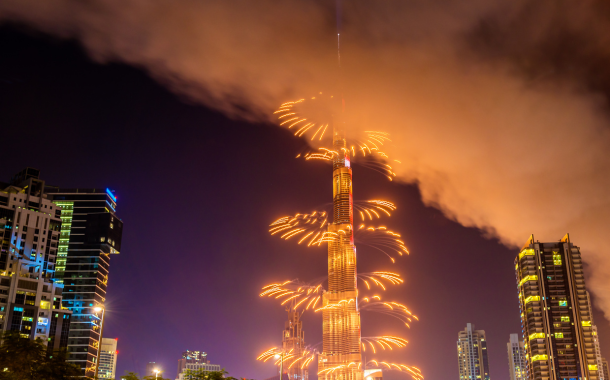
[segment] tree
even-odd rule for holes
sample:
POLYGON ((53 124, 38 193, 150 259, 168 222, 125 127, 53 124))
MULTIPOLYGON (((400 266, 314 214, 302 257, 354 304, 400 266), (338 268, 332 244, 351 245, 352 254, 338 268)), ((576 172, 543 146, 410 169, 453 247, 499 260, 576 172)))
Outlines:
POLYGON ((0 372, 0 380, 37 380, 41 379, 50 380, 67 380, 73 376, 80 376, 81 372, 80 368, 72 364, 66 363, 66 350, 49 353, 47 348, 40 339, 32 340, 26 338, 22 338, 19 332, 13 331, 8 331, 0 335, 2 342, 0 346, 0 368, 5 370, 0 372))
POLYGON ((224 368, 219 371, 214 371, 208 372, 203 369, 193 370, 185 370, 185 378, 191 380, 239 380, 233 377, 224 377, 229 374, 224 368))

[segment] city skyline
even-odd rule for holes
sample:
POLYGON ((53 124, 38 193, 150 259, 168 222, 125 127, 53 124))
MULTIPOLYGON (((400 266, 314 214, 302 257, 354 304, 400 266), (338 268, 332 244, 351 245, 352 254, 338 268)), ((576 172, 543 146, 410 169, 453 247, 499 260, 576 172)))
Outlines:
MULTIPOLYGON (((26 154, 17 146, 6 146, 10 161, 0 167, 0 178, 7 178, 27 166, 40 169, 46 182, 67 187, 88 186, 115 189, 120 198, 121 217, 126 223, 120 260, 114 260, 110 273, 104 336, 120 337, 122 347, 118 359, 118 376, 126 369, 143 374, 146 362, 156 361, 167 376, 174 376, 176 359, 185 347, 205 348, 214 363, 219 363, 234 376, 263 379, 274 375, 274 367, 255 362, 256 354, 262 347, 277 346, 286 314, 257 296, 259 288, 280 276, 292 279, 316 278, 324 275, 319 269, 327 266, 326 253, 289 245, 268 236, 265 226, 288 211, 295 213, 328 202, 326 192, 311 189, 329 189, 328 165, 298 162, 294 156, 307 146, 273 125, 232 120, 212 110, 177 97, 150 78, 144 71, 126 65, 93 63, 74 42, 61 42, 10 26, 0 27, 0 43, 11 57, 0 64, 4 68, 0 83, 0 123, 12 126, 6 133, 7 141, 27 138, 31 147, 26 154), (58 145, 53 160, 47 159, 49 141, 58 145)), ((507 379, 506 336, 520 330, 513 259, 520 249, 507 247, 479 230, 462 226, 423 202, 417 185, 386 181, 383 175, 362 169, 354 181, 362 200, 380 195, 400 206, 387 225, 402 232, 413 255, 395 265, 407 281, 403 288, 388 291, 388 296, 406 300, 422 320, 405 334, 396 323, 381 316, 364 315, 362 326, 378 326, 362 335, 406 334, 410 345, 403 351, 390 353, 391 358, 417 366, 429 379, 456 376, 455 360, 439 363, 429 353, 455 357, 455 335, 468 321, 485 329, 490 347, 490 366, 493 380, 507 379), (462 297, 465 288, 475 296, 462 297)), ((594 312, 602 355, 608 357, 610 329, 593 292, 594 312)), ((324 337, 318 318, 305 315, 302 323, 311 344, 324 337)), ((588 254, 587 238, 577 233, 572 236, 583 246, 583 257, 588 254)), ((357 257, 372 266, 378 258, 357 257)), ((405 375, 384 373, 385 378, 395 380, 405 375)), ((557 236, 540 235, 541 241, 552 241, 557 236)))

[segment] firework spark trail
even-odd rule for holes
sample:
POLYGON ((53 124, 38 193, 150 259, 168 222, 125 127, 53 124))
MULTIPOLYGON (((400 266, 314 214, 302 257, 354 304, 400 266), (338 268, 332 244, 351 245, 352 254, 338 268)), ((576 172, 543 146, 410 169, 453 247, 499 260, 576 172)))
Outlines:
POLYGON ((374 343, 377 343, 379 347, 383 350, 390 349, 388 350, 393 350, 393 348, 400 348, 404 347, 408 344, 407 340, 399 337, 391 336, 380 336, 376 337, 361 337, 362 352, 366 352, 366 342, 371 348, 374 354, 376 350, 374 343))
POLYGON ((381 280, 386 280, 395 285, 401 284, 405 281, 401 279, 399 274, 391 272, 372 272, 368 273, 361 273, 357 275, 359 280, 363 281, 369 290, 372 288, 370 282, 380 287, 384 290, 386 290, 385 286, 381 280))
POLYGON ((304 310, 315 309, 316 305, 320 302, 322 294, 324 290, 321 283, 315 284, 316 285, 302 283, 296 280, 293 280, 282 283, 276 283, 264 286, 259 296, 278 299, 281 301, 281 305, 284 305, 290 301, 293 301, 290 306, 291 309, 295 311, 300 307, 304 310))
POLYGON ((360 310, 370 311, 385 314, 396 318, 402 321, 409 329, 412 319, 419 320, 417 316, 413 315, 411 311, 404 305, 396 302, 383 302, 379 296, 374 296, 372 297, 366 297, 361 299, 360 303, 360 310))
POLYGON ((391 212, 396 210, 396 206, 392 202, 381 200, 368 200, 370 201, 358 202, 354 202, 354 209, 359 212, 360 215, 363 222, 368 220, 372 221, 375 219, 380 219, 382 215, 391 216, 391 212))
POLYGON ((408 256, 409 252, 404 242, 400 239, 401 235, 390 230, 383 226, 379 227, 366 226, 365 224, 361 224, 354 234, 355 240, 359 244, 368 246, 384 253, 395 264, 395 260, 389 252, 396 252, 400 256, 406 253, 408 256))
POLYGON ((300 244, 309 238, 307 245, 319 245, 322 243, 321 239, 326 237, 325 235, 328 224, 328 216, 326 211, 315 211, 310 214, 297 214, 294 216, 286 216, 278 219, 270 224, 270 228, 269 232, 273 235, 280 234, 280 238, 287 240, 298 235, 303 234, 297 242, 300 244))
POLYGON ((414 380, 423 380, 424 378, 421 372, 421 370, 416 367, 403 365, 404 364, 390 363, 383 361, 371 360, 366 363, 365 368, 370 364, 374 364, 378 367, 383 366, 387 367, 388 370, 396 370, 401 372, 405 372, 409 373, 414 380))
POLYGON ((297 355, 293 348, 285 352, 281 348, 274 347, 264 352, 257 357, 257 360, 266 362, 272 359, 277 359, 274 364, 278 366, 282 360, 284 366, 288 369, 290 369, 297 364, 302 369, 310 365, 318 351, 308 346, 304 350, 300 355, 297 355))
MULTIPOLYGON (((293 216, 284 216, 271 223, 269 231, 271 235, 277 235, 286 240, 293 238, 297 239, 298 244, 305 243, 309 246, 320 246, 324 243, 336 241, 342 231, 332 232, 327 231, 329 223, 327 211, 315 211, 310 214, 303 214, 299 213, 293 216)), ((354 234, 356 241, 365 245, 372 247, 388 256, 394 264, 395 260, 388 251, 397 253, 401 256, 405 253, 410 253, 400 238, 400 235, 383 226, 373 227, 362 224, 354 234)), ((391 202, 383 200, 356 201, 355 207, 359 212, 363 221, 376 219, 384 215, 391 216, 391 212, 396 210, 396 206, 391 202)))
MULTIPOLYGON (((306 137, 311 141, 322 141, 330 122, 331 115, 324 116, 323 120, 317 120, 311 115, 306 115, 307 111, 302 108, 305 106, 311 106, 310 103, 321 101, 332 101, 332 96, 330 97, 313 97, 309 100, 303 99, 284 103, 273 113, 278 116, 279 125, 284 126, 294 132, 294 135, 298 137, 306 137)), ((343 149, 353 157, 374 158, 374 160, 366 160, 362 162, 363 166, 370 168, 382 174, 392 181, 396 175, 391 166, 384 162, 390 159, 387 154, 381 150, 385 143, 391 142, 388 133, 380 131, 364 131, 364 139, 354 141, 354 143, 343 149)), ((325 148, 319 148, 319 151, 306 153, 304 156, 305 160, 316 159, 330 161, 341 152, 325 148)), ((400 163, 398 160, 393 161, 400 163)), ((297 158, 301 156, 300 153, 297 158)))

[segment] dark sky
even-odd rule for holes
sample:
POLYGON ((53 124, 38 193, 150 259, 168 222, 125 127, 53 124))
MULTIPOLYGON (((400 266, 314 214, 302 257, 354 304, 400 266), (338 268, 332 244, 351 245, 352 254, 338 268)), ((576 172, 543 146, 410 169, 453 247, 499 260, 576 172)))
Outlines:
MULTIPOLYGON (((121 255, 111 257, 105 337, 118 337, 118 376, 127 370, 143 373, 146 362, 156 361, 170 379, 175 376, 177 360, 184 349, 202 349, 233 376, 263 379, 275 375, 274 366, 255 362, 258 353, 279 343, 285 314, 275 300, 258 298, 260 287, 271 282, 297 278, 304 281, 326 275, 326 249, 309 249, 269 236, 267 225, 282 215, 311 211, 331 201, 331 168, 325 164, 300 161, 294 158, 306 145, 281 128, 231 120, 218 113, 176 97, 137 68, 119 64, 98 64, 90 61, 76 42, 61 41, 10 26, 0 27, 0 179, 5 181, 25 166, 37 167, 48 184, 66 187, 111 187, 118 196, 118 213, 125 223, 121 255)), ((359 247, 359 271, 392 270, 403 274, 406 283, 385 293, 384 298, 407 304, 421 319, 408 330, 387 316, 362 313, 363 337, 388 334, 404 336, 410 343, 408 348, 373 357, 420 367, 429 380, 443 380, 457 377, 456 335, 469 321, 487 332, 489 346, 491 377, 495 380, 508 380, 506 343, 510 334, 521 330, 513 264, 516 252, 484 237, 479 230, 463 227, 445 218, 438 210, 423 206, 417 186, 386 181, 382 175, 356 165, 354 169, 354 199, 388 199, 399 206, 387 225, 401 233, 412 254, 392 265, 387 258, 365 247, 359 247)), ((304 326, 307 343, 314 344, 321 340, 321 315, 306 315, 304 326)), ((610 330, 600 313, 595 315, 602 338, 602 353, 609 349, 610 330)), ((388 379, 404 378, 404 374, 390 373, 388 379)))

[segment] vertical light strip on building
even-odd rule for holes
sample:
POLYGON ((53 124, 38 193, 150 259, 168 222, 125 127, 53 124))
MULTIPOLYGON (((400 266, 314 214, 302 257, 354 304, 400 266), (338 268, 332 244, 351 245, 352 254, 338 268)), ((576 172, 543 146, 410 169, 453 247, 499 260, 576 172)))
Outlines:
POLYGON ((53 202, 61 208, 61 216, 60 216, 62 223, 60 236, 58 246, 58 252, 56 266, 56 273, 57 283, 63 283, 63 276, 65 271, 67 255, 72 224, 73 212, 73 202, 67 202, 64 201, 60 202, 53 202))

